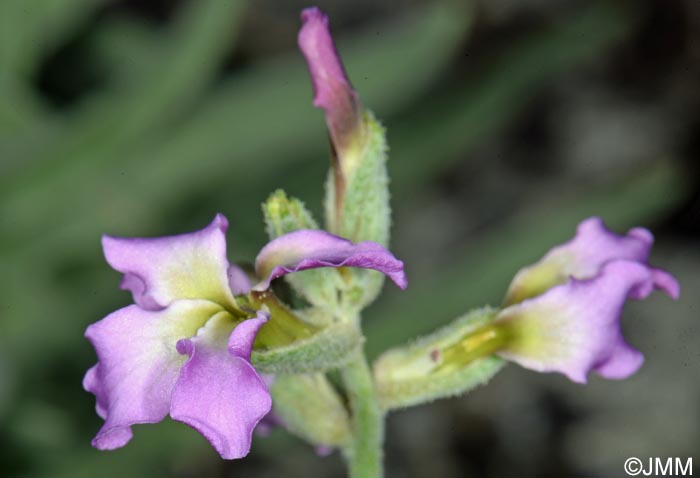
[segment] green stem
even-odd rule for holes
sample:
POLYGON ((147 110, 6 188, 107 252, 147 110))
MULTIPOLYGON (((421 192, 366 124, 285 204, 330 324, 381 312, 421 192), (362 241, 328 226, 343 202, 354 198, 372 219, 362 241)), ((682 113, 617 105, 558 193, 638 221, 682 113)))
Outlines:
POLYGON ((356 355, 342 370, 342 376, 346 391, 349 397, 352 414, 352 441, 349 447, 344 451, 348 461, 351 478, 381 478, 383 474, 382 463, 383 432, 384 420, 383 413, 378 402, 371 371, 363 351, 359 351, 356 355))

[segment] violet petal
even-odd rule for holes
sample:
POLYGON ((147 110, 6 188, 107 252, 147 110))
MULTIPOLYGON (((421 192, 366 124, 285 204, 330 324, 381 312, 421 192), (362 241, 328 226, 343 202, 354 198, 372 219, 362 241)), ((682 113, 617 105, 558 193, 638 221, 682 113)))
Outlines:
POLYGON ((319 8, 313 7, 303 10, 301 16, 303 25, 298 36, 298 44, 307 61, 311 75, 314 91, 314 105, 325 110, 328 128, 336 150, 342 151, 346 148, 360 124, 360 106, 355 92, 351 86, 343 67, 331 36, 328 24, 328 18, 319 8))
POLYGON ((584 383, 591 369, 608 378, 620 379, 628 377, 640 367, 643 361, 642 354, 629 346, 622 337, 620 322, 623 305, 628 298, 643 299, 655 288, 660 288, 654 281, 654 273, 651 268, 634 261, 618 260, 606 263, 598 275, 592 279, 582 280, 571 279, 565 284, 553 287, 543 294, 506 308, 498 314, 495 322, 505 329, 510 343, 498 354, 527 368, 542 372, 561 372, 575 382, 584 383))
POLYGON ((184 422, 198 431, 210 442, 224 459, 233 459, 243 457, 249 452, 253 431, 257 423, 271 410, 271 398, 264 382, 249 361, 250 354, 256 333, 266 320, 263 316, 245 321, 235 326, 228 314, 222 313, 212 318, 198 333, 194 338, 181 340, 178 344, 178 351, 190 357, 182 369, 172 394, 171 415, 173 419, 184 422))
POLYGON ((96 350, 99 362, 86 373, 83 383, 85 389, 97 396, 97 413, 105 419, 105 423, 93 441, 93 446, 100 449, 113 449, 125 445, 131 438, 131 425, 142 423, 154 423, 163 419, 168 413, 171 393, 184 359, 176 350, 176 344, 181 338, 191 336, 214 314, 220 310, 219 305, 206 301, 187 300, 174 302, 161 311, 146 311, 135 305, 122 308, 88 327, 85 334, 96 350))
POLYGON ((247 274, 242 268, 232 263, 227 270, 229 288, 234 295, 246 294, 251 290, 252 284, 247 274))
POLYGON ((641 228, 633 228, 624 236, 617 235, 607 229, 600 218, 592 217, 581 222, 573 239, 550 250, 540 261, 519 271, 511 282, 506 297, 505 304, 510 305, 541 294, 553 286, 564 283, 571 277, 578 279, 586 279, 596 276, 604 264, 612 260, 629 260, 646 264, 653 241, 653 236, 648 230, 641 228))
POLYGON ((300 230, 279 237, 270 242, 261 250, 256 259, 256 272, 263 280, 254 287, 255 291, 268 289, 271 281, 286 274, 303 270, 322 267, 352 267, 373 269, 385 274, 399 287, 404 289, 407 285, 403 262, 397 259, 384 247, 374 242, 365 242, 355 243, 321 230, 300 230))
POLYGON ((121 287, 131 291, 135 302, 144 309, 155 310, 165 307, 172 302, 179 299, 207 299, 218 303, 225 307, 233 306, 234 300, 228 285, 227 271, 229 266, 226 256, 226 241, 225 234, 228 224, 224 215, 218 214, 210 225, 199 231, 179 235, 154 238, 122 238, 103 235, 102 243, 107 262, 116 270, 125 274, 121 287))

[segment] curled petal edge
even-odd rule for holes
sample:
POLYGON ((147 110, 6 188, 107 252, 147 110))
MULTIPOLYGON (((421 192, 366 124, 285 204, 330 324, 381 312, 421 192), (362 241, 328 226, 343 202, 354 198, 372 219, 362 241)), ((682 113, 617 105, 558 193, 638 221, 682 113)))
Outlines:
POLYGON ((268 289, 271 281, 287 274, 304 270, 323 267, 350 267, 372 269, 383 273, 402 289, 407 288, 407 280, 404 270, 404 264, 381 245, 370 241, 355 243, 321 230, 300 230, 279 237, 267 244, 260 252, 256 260, 256 272, 264 279, 252 288, 257 291, 268 289))

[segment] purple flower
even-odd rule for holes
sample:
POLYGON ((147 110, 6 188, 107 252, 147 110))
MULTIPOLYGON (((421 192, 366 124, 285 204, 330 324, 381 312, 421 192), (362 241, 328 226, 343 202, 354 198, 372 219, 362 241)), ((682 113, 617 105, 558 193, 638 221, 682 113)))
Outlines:
MULTIPOLYGON (((571 277, 581 280, 596 277, 605 263, 614 260, 628 260, 647 265, 648 259, 654 239, 650 231, 643 228, 633 228, 623 237, 609 231, 598 216, 583 220, 578 226, 576 236, 568 242, 553 248, 538 262, 519 271, 509 286, 505 302, 507 306, 541 294, 555 285, 563 284, 571 277)), ((674 278, 660 269, 650 268, 656 285, 675 298, 678 294, 678 285, 674 278)))
POLYGON ((527 368, 542 372, 561 372, 575 382, 584 383, 591 369, 608 379, 623 379, 635 373, 643 362, 643 355, 626 343, 621 333, 620 320, 623 305, 627 299, 643 300, 655 289, 660 289, 675 300, 680 295, 677 280, 665 271, 651 267, 647 262, 653 239, 651 232, 641 228, 632 229, 624 237, 609 232, 599 218, 590 218, 579 225, 576 237, 569 242, 553 249, 537 263, 522 270, 516 275, 508 291, 505 308, 498 314, 495 323, 502 333, 506 344, 498 354, 527 368))
POLYGON ((329 31, 328 18, 317 6, 303 10, 301 16, 303 25, 298 36, 298 44, 307 61, 310 70, 314 91, 314 105, 324 109, 326 114, 326 120, 333 144, 337 152, 345 151, 361 129, 361 106, 345 72, 329 31))
MULTIPOLYGON (((264 380, 249 361, 256 334, 266 321, 276 319, 261 310, 253 317, 238 306, 235 295, 250 292, 252 284, 243 271, 227 261, 225 234, 228 224, 224 216, 218 214, 208 227, 192 233, 160 238, 130 239, 104 236, 103 246, 107 262, 124 276, 120 287, 131 291, 135 304, 120 309, 87 328, 86 336, 96 349, 99 362, 84 375, 83 387, 96 396, 96 411, 106 421, 91 443, 98 449, 114 449, 125 445, 132 437, 131 425, 158 422, 168 415, 191 426, 204 435, 225 459, 244 457, 249 451, 253 429, 271 409, 271 398, 264 380)), ((321 231, 299 231, 276 239, 263 249, 258 258, 262 279, 254 288, 265 290, 272 280, 287 273, 315 267, 369 267, 386 273, 400 285, 406 285, 401 262, 386 250, 373 243, 354 244, 321 231)))

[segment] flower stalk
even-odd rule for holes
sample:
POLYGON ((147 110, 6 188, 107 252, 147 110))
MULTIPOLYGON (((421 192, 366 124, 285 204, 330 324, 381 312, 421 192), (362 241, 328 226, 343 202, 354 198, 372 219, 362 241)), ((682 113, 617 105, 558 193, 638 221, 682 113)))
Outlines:
POLYGON ((359 350, 354 357, 341 371, 344 386, 349 399, 352 416, 352 440, 349 446, 343 450, 349 466, 349 477, 354 478, 380 478, 383 474, 383 466, 384 414, 379 404, 370 368, 363 352, 359 350))

